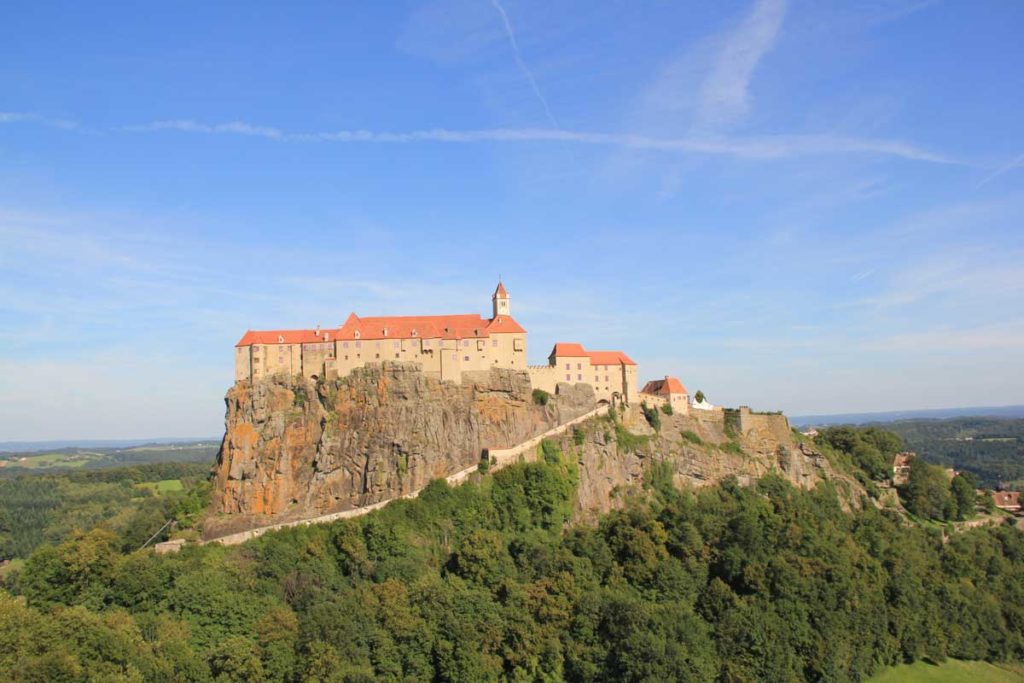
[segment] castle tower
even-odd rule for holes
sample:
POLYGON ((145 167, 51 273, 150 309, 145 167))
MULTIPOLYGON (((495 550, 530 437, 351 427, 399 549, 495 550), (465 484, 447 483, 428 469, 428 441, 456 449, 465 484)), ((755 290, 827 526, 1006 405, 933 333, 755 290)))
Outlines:
POLYGON ((510 297, 502 282, 500 280, 492 297, 493 311, 493 318, 501 315, 510 316, 510 297))

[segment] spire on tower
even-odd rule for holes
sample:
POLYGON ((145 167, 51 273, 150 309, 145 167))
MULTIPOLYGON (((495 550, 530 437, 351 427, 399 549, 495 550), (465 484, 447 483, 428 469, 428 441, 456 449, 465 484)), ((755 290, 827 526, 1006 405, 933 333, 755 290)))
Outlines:
POLYGON ((493 318, 502 315, 510 315, 510 298, 508 293, 500 279, 492 297, 493 311, 493 318))

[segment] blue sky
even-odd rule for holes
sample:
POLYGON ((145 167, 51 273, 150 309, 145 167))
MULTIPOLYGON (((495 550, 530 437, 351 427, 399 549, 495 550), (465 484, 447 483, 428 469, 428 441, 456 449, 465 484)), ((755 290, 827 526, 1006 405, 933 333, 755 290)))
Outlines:
POLYGON ((626 350, 640 363, 642 380, 672 372, 713 401, 798 414, 1024 403, 1024 44, 1024 4, 1018 2, 750 0, 714 2, 438 0, 421 3, 175 3, 171 4, 6 2, 0 10, 0 440, 214 435, 222 431, 223 394, 232 380, 232 346, 246 329, 337 325, 349 314, 485 312, 499 272, 512 294, 513 312, 531 333, 531 362, 541 362, 555 340, 626 350))

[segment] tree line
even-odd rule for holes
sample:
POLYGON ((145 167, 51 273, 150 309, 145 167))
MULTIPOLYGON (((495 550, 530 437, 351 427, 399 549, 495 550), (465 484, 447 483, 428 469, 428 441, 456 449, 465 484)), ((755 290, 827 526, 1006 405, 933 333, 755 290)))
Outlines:
POLYGON ((807 492, 772 474, 745 488, 730 480, 696 491, 674 488, 670 463, 650 464, 643 494, 589 527, 571 524, 578 475, 573 454, 548 441, 539 463, 516 465, 458 488, 434 481, 413 501, 399 501, 362 518, 273 532, 240 547, 187 547, 175 556, 123 551, 115 534, 100 528, 36 550, 0 600, 0 668, 13 680, 280 681, 861 681, 884 666, 923 658, 1020 659, 1024 653, 1024 536, 1011 527, 977 529, 949 538, 868 504, 847 513, 835 489, 826 482, 807 492))

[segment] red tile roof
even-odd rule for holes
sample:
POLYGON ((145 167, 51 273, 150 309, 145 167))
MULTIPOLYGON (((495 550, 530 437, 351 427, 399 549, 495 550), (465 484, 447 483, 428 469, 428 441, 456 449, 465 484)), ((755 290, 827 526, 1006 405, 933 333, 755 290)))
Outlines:
POLYGON ((496 297, 508 298, 508 294, 502 282, 500 280, 499 282, 493 296, 496 297))
POLYGON ((634 361, 621 351, 586 351, 580 343, 556 343, 549 355, 549 359, 556 357, 589 357, 591 365, 637 365, 634 361))
POLYGON ((321 331, 319 336, 312 330, 248 331, 235 346, 246 346, 254 344, 311 343, 323 341, 363 339, 442 338, 448 339, 465 338, 485 338, 493 334, 526 333, 525 329, 510 316, 497 316, 493 319, 486 319, 477 314, 429 316, 407 316, 359 317, 352 313, 340 327, 321 331))
POLYGON ((611 365, 615 364, 632 365, 637 364, 622 351, 591 351, 586 353, 590 357, 591 365, 611 365))
POLYGON ((519 325, 511 316, 499 315, 493 318, 488 324, 488 329, 490 333, 526 333, 526 330, 519 325))
POLYGON ((1004 509, 1020 509, 1021 505, 1020 498, 1020 492, 1014 491, 995 491, 992 493, 995 506, 1004 509))
POLYGON ((688 395, 686 388, 676 377, 667 376, 663 379, 649 381, 640 392, 644 393, 658 395, 682 394, 688 395))
POLYGON ((335 330, 321 330, 320 337, 315 330, 282 330, 258 331, 248 330, 235 347, 247 346, 255 344, 281 344, 313 343, 333 340, 335 330), (323 338, 326 333, 327 339, 323 338))
POLYGON ((567 357, 586 357, 588 354, 583 348, 581 344, 575 343, 556 343, 554 346, 550 356, 567 357))

